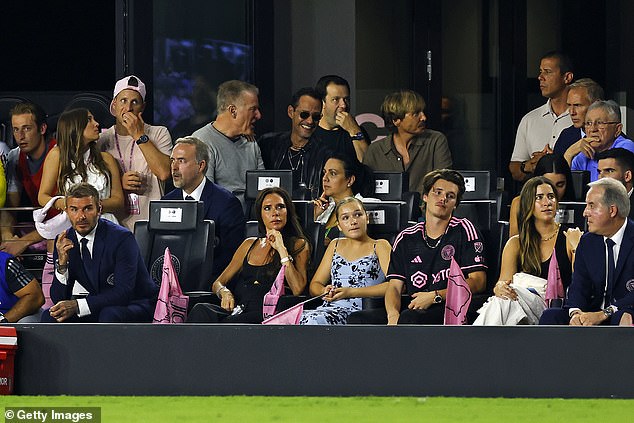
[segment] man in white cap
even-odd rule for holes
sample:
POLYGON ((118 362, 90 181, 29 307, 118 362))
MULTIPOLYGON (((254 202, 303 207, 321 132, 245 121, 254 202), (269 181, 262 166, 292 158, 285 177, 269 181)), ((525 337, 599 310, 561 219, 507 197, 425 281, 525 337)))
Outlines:
POLYGON ((141 219, 148 219, 150 200, 159 200, 163 194, 163 182, 170 177, 170 155, 172 148, 172 139, 166 127, 149 125, 144 122, 142 115, 145 106, 146 86, 137 76, 129 75, 116 82, 110 107, 110 112, 116 119, 115 125, 103 132, 99 141, 103 151, 109 152, 119 163, 122 173, 122 183, 126 198, 127 215, 119 221, 132 231, 134 227, 134 222, 141 219))

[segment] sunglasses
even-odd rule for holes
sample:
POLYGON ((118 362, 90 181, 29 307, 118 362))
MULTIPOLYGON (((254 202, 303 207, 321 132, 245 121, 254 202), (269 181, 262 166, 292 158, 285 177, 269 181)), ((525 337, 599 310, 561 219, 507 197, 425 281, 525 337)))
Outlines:
POLYGON ((299 114, 300 118, 305 120, 306 119, 310 116, 312 116, 313 121, 317 122, 318 121, 321 119, 322 115, 321 113, 316 112, 311 114, 310 112, 306 111, 301 111, 299 114))

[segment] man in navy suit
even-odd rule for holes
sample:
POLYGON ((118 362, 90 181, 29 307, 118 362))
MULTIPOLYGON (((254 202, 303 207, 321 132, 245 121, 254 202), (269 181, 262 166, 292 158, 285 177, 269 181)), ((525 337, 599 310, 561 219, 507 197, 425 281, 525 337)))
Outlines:
POLYGON ((540 324, 568 324, 574 326, 590 326, 603 324, 620 325, 631 325, 634 312, 634 222, 628 219, 630 204, 625 187, 613 178, 603 178, 589 184, 590 188, 587 194, 584 215, 587 219, 589 232, 583 235, 576 251, 572 284, 569 288, 565 308, 548 309, 541 315, 540 324))
POLYGON ((55 264, 55 275, 51 289, 51 297, 56 304, 42 314, 42 322, 151 322, 157 297, 158 289, 151 279, 142 258, 134 236, 129 230, 100 217, 101 204, 97 190, 89 184, 81 183, 71 187, 66 195, 66 211, 72 227, 58 236, 55 242, 54 256, 55 264))
POLYGON ((202 201, 204 205, 204 218, 215 221, 216 235, 218 242, 214 250, 214 260, 210 284, 214 282, 216 278, 229 263, 235 252, 245 237, 245 218, 241 203, 232 193, 207 179, 205 175, 209 158, 209 151, 205 143, 194 137, 178 138, 171 154, 171 171, 175 189, 162 198, 166 200, 189 200, 202 201))

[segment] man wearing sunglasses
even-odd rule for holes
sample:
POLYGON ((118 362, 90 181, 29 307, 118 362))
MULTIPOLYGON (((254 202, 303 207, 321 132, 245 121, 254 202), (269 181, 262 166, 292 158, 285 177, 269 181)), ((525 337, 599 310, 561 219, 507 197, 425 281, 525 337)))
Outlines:
POLYGON ((613 148, 621 147, 630 151, 634 152, 634 142, 622 136, 622 128, 620 107, 616 102, 609 100, 607 101, 597 101, 588 107, 584 126, 587 142, 580 153, 576 155, 572 161, 571 170, 586 170, 590 172, 590 180, 594 181, 599 178, 598 169, 598 162, 595 158, 595 154, 613 148))
POLYGON ((293 199, 311 199, 311 189, 320 187, 321 170, 327 156, 325 148, 312 137, 322 118, 322 100, 313 88, 307 87, 299 90, 292 96, 291 101, 287 108, 287 113, 291 121, 291 132, 280 132, 265 134, 258 141, 261 151, 265 169, 290 169, 293 173, 293 199))

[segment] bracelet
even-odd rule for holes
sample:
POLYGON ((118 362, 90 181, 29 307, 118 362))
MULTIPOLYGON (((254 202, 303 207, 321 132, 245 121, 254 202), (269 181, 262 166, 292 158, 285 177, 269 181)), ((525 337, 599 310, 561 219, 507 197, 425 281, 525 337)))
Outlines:
POLYGON ((281 264, 285 264, 289 262, 293 262, 293 258, 289 256, 287 256, 285 257, 280 260, 281 264))
POLYGON ((221 292, 225 291, 229 291, 227 292, 231 293, 229 289, 224 285, 221 284, 221 287, 217 290, 215 294, 216 294, 219 299, 221 299, 221 292))

